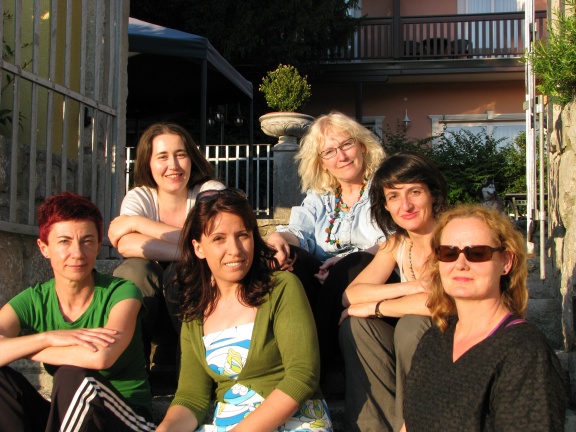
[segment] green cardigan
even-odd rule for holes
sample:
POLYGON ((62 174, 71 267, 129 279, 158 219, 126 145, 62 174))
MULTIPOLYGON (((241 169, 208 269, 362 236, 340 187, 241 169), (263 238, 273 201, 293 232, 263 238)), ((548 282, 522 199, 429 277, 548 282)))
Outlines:
POLYGON ((203 340, 203 323, 199 320, 182 323, 181 338, 182 360, 177 392, 171 404, 184 406, 191 410, 201 425, 205 417, 211 400, 213 384, 216 383, 216 400, 222 402, 225 392, 238 382, 255 391, 265 398, 276 388, 293 398, 301 406, 307 399, 322 399, 319 387, 320 368, 317 335, 311 309, 299 279, 290 272, 274 272, 275 285, 257 312, 247 361, 236 380, 217 374, 208 367, 203 340))

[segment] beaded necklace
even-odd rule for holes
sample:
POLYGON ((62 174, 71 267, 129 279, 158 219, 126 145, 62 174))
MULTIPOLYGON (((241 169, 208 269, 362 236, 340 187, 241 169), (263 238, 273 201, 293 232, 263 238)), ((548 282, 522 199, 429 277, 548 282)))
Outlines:
MULTIPOLYGON (((324 231, 328 234, 325 242, 332 245, 336 245, 337 249, 341 249, 340 240, 335 237, 331 238, 331 235, 335 220, 340 217, 340 212, 344 209, 348 209, 349 207, 342 199, 342 189, 340 185, 336 188, 335 195, 335 208, 333 213, 329 220, 329 227, 324 231)), ((365 183, 363 183, 359 194, 358 201, 360 200, 365 190, 365 183)))
POLYGON ((408 252, 409 264, 409 269, 410 269, 413 280, 416 280, 416 278, 412 263, 412 251, 413 243, 411 240, 411 244, 408 252))

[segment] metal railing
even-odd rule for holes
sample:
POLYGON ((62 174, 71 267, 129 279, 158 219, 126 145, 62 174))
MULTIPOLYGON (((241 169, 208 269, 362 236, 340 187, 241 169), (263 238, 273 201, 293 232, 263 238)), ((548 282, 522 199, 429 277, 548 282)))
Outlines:
POLYGON ((272 213, 272 171, 273 167, 272 144, 253 144, 251 153, 249 144, 237 144, 235 145, 206 145, 205 150, 205 156, 215 167, 216 177, 230 187, 234 187, 245 191, 257 216, 262 217, 269 217, 272 213))
MULTIPOLYGON (((250 144, 236 144, 234 145, 206 145, 204 153, 208 161, 214 165, 217 179, 221 181, 228 186, 240 189, 245 191, 257 216, 265 218, 272 215, 273 202, 272 197, 272 181, 273 165, 272 144, 254 144, 250 153, 250 144)), ((133 186, 133 171, 135 155, 135 148, 129 148, 125 149, 127 154, 126 169, 126 192, 133 186)))
POLYGON ((124 192, 124 177, 115 169, 117 161, 124 159, 124 121, 123 105, 118 102, 125 99, 125 59, 123 38, 127 31, 127 10, 124 0, 81 0, 70 2, 33 0, 28 2, 0 2, 0 33, 3 45, 0 67, 0 156, 3 174, 0 184, 0 231, 34 235, 37 231, 35 216, 37 205, 50 195, 67 190, 87 196, 100 207, 106 225, 118 212, 118 202, 124 192))
MULTIPOLYGON (((524 55, 524 12, 507 13, 400 17, 396 27, 394 18, 363 18, 358 30, 346 46, 335 47, 329 54, 327 62, 370 60, 406 60, 486 58, 518 57, 524 55)), ((538 37, 546 37, 546 11, 537 11, 535 21, 538 37)))

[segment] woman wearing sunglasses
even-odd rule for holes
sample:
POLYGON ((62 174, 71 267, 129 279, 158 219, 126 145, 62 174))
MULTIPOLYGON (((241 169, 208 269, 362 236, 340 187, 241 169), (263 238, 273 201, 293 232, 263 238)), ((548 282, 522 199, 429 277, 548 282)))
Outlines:
POLYGON ((300 150, 296 157, 303 190, 307 194, 301 206, 292 207, 289 225, 278 227, 276 232, 269 235, 266 242, 277 251, 276 257, 284 269, 292 270, 302 281, 315 315, 320 344, 323 378, 329 368, 335 368, 338 373, 342 366, 342 359, 339 355, 338 336, 338 320, 342 311, 341 298, 343 291, 354 278, 372 259, 378 247, 377 243, 386 239, 385 235, 371 218, 369 194, 372 176, 384 156, 383 148, 373 133, 351 118, 337 111, 317 118, 301 141, 300 150))
MULTIPOLYGON (((179 125, 168 123, 156 123, 146 129, 139 140, 134 174, 135 187, 128 192, 121 205, 120 215, 111 222, 108 233, 110 241, 126 259, 115 271, 114 275, 134 282, 141 289, 146 307, 143 317, 143 335, 145 348, 149 354, 153 331, 159 328, 171 328, 160 324, 158 320, 163 314, 165 290, 174 275, 174 263, 178 258, 178 245, 181 229, 198 193, 208 189, 223 189, 224 185, 214 180, 214 169, 198 149, 190 134, 179 125)), ((174 326, 179 330, 179 321, 172 317, 174 326)), ((173 302, 167 302, 169 309, 175 309, 173 302)))
POLYGON ((431 252, 430 240, 437 217, 444 208, 447 198, 447 184, 442 174, 428 158, 420 153, 401 152, 387 158, 375 173, 370 192, 371 214, 384 232, 394 232, 387 242, 382 244, 371 263, 357 277, 344 292, 343 303, 347 308, 341 316, 340 342, 345 362, 346 383, 345 410, 350 429, 356 431, 398 431, 403 424, 402 407, 405 376, 410 369, 411 359, 421 336, 431 325, 426 303, 429 280, 425 264, 431 252), (396 270, 400 275, 400 283, 386 283, 396 270))
POLYGON ((434 231, 431 244, 434 251, 430 264, 432 280, 428 304, 435 324, 422 338, 414 357, 407 381, 404 408, 406 431, 564 431, 565 392, 560 364, 544 335, 524 318, 528 298, 526 257, 524 240, 508 219, 496 211, 478 206, 454 208, 441 217, 434 231))
POLYGON ((199 194, 196 203, 183 228, 181 260, 177 273, 182 292, 180 302, 183 321, 181 333, 181 369, 176 395, 158 431, 220 431, 224 430, 269 431, 332 431, 327 407, 319 390, 319 358, 317 338, 312 314, 301 283, 293 273, 271 270, 278 267, 274 250, 266 245, 259 233, 256 218, 246 198, 236 190, 225 189, 218 191, 206 191, 199 194), (197 428, 205 419, 215 387, 216 403, 212 423, 197 428))

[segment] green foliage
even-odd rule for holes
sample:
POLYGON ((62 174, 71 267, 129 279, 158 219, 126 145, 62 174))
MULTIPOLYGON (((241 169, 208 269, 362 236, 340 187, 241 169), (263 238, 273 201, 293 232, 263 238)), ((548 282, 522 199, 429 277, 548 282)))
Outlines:
POLYGON ((576 93, 576 17, 574 13, 576 9, 576 0, 566 0, 566 4, 571 11, 565 13, 555 12, 555 19, 548 22, 548 40, 540 40, 535 42, 533 51, 526 56, 532 63, 534 72, 539 79, 538 89, 544 94, 551 96, 556 102, 562 105, 566 105, 576 93))
POLYGON ((448 183, 449 199, 450 204, 479 202, 481 196, 482 180, 487 179, 494 182, 498 193, 502 198, 505 193, 514 192, 518 193, 526 191, 525 163, 525 134, 520 134, 511 144, 502 145, 505 138, 497 139, 483 131, 476 134, 466 130, 454 132, 450 131, 445 131, 438 137, 419 139, 408 138, 405 131, 398 124, 395 133, 388 128, 383 133, 383 142, 387 154, 393 154, 400 151, 419 151, 430 157, 445 177, 448 183))
POLYGON ((308 84, 306 76, 301 76, 297 69, 293 66, 280 64, 274 71, 270 71, 263 79, 259 89, 264 95, 267 104, 270 108, 285 112, 294 112, 308 101, 311 96, 311 86, 308 84))
POLYGON ((269 70, 279 63, 291 64, 310 73, 314 66, 325 59, 330 48, 345 44, 358 26, 358 19, 348 16, 348 9, 358 4, 358 0, 285 0, 273 2, 265 0, 193 0, 139 0, 130 2, 130 16, 136 18, 206 37, 210 40, 211 44, 231 63, 244 71, 254 71, 259 73, 269 70))
POLYGON ((432 150, 432 142, 436 137, 428 137, 421 139, 408 137, 406 128, 404 127, 400 121, 397 121, 393 132, 389 123, 382 131, 382 142, 387 155, 391 155, 401 151, 415 151, 423 153, 429 156, 432 150))

